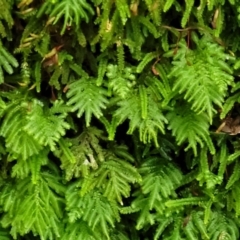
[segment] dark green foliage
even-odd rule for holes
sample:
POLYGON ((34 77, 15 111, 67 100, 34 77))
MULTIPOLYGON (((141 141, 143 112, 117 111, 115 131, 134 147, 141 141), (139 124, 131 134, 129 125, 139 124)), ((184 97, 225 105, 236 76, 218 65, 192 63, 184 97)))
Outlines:
POLYGON ((239 43, 240 9, 238 0, 222 1, 136 0, 41 0, 0 0, 0 197, 0 239, 83 240, 138 240, 142 239, 185 240, 238 240, 240 236, 240 159, 240 144, 238 136, 240 132, 239 89, 240 50, 239 43))

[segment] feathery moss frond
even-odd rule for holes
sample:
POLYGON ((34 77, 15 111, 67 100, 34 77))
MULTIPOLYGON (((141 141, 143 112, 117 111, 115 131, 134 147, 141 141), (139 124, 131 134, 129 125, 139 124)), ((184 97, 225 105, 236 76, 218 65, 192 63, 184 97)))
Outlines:
POLYGON ((183 42, 181 43, 176 55, 175 54, 173 64, 174 66, 169 76, 170 77, 174 77, 175 81, 173 89, 179 93, 184 93, 184 99, 191 103, 193 110, 198 113, 207 112, 211 123, 213 116, 216 112, 215 105, 221 107, 227 90, 228 86, 233 84, 233 78, 231 75, 232 71, 226 62, 228 58, 228 55, 224 53, 224 49, 215 43, 212 43, 209 38, 204 37, 198 41, 197 49, 193 51, 187 48, 187 45, 183 42))
MULTIPOLYGON (((124 120, 129 119, 130 121, 128 133, 132 134, 137 127, 139 130, 140 140, 144 142, 144 143, 148 143, 154 140, 155 145, 158 146, 157 135, 158 130, 163 133, 165 132, 164 125, 167 121, 164 115, 163 115, 160 103, 156 102, 154 98, 150 95, 147 96, 147 109, 142 109, 143 105, 141 101, 139 101, 139 92, 133 92, 125 99, 123 99, 118 103, 119 107, 115 113, 115 117, 119 119, 119 123, 123 122, 124 120), (142 118, 142 110, 144 113, 145 119, 142 118)), ((144 106, 146 107, 146 103, 144 106)))
POLYGON ((92 173, 84 179, 82 186, 81 193, 83 196, 87 192, 93 189, 102 188, 103 194, 110 200, 117 200, 123 206, 122 197, 128 198, 129 196, 131 188, 130 183, 141 182, 141 177, 135 168, 130 164, 122 159, 120 159, 110 153, 105 156, 105 160, 96 171, 92 173))
MULTIPOLYGON (((63 204, 63 200, 62 196, 64 193, 64 187, 59 182, 59 177, 43 172, 38 179, 37 184, 33 184, 30 178, 28 177, 18 181, 17 184, 11 186, 11 191, 1 195, 0 203, 6 211, 11 208, 11 212, 6 212, 2 218, 1 222, 4 227, 11 227, 11 233, 14 239, 16 239, 18 233, 22 235, 31 231, 35 234, 40 233, 43 239, 58 237, 61 236, 62 226, 61 220, 63 216, 62 210, 63 204), (23 201, 19 202, 19 200, 23 195, 24 197, 23 201)), ((2 190, 3 194, 5 191, 3 188, 2 190)))
POLYGON ((119 219, 118 206, 113 202, 111 202, 98 191, 91 191, 80 198, 78 191, 73 191, 78 189, 78 183, 74 185, 70 186, 66 194, 67 208, 69 212, 68 216, 70 222, 74 222, 78 220, 82 220, 87 222, 92 229, 94 231, 99 229, 106 238, 109 239, 109 228, 110 226, 114 227, 116 221, 120 220, 119 219), (71 200, 75 198, 74 202, 71 200))
POLYGON ((24 128, 28 122, 27 117, 28 112, 31 111, 31 106, 32 102, 28 101, 21 97, 18 101, 14 102, 7 107, 5 112, 2 126, 0 130, 0 134, 5 138, 6 147, 15 158, 21 156, 24 161, 29 157, 35 154, 38 154, 42 148, 41 144, 24 130, 24 128))
POLYGON ((32 181, 33 184, 37 184, 38 180, 40 176, 41 166, 46 165, 48 162, 48 155, 47 157, 48 151, 43 150, 43 151, 36 155, 34 155, 25 160, 22 159, 18 159, 16 163, 13 167, 11 176, 14 177, 18 178, 23 179, 29 176, 30 172, 32 181))
POLYGON ((240 27, 240 9, 238 0, 184 0, 115 0, 0 0, 0 202, 1 214, 0 239, 83 240, 129 240, 150 239, 178 240, 182 239, 223 240, 239 240, 240 192, 240 148, 238 135, 240 131, 240 100, 239 96, 240 84, 240 38, 237 33, 240 27))
POLYGON ((65 172, 65 177, 69 182, 73 177, 78 178, 82 176, 85 177, 90 174, 90 169, 97 169, 99 163, 105 161, 104 150, 101 146, 99 141, 103 138, 104 140, 103 132, 95 127, 91 127, 85 129, 78 137, 71 139, 62 139, 58 142, 59 148, 54 151, 54 154, 60 159, 61 163, 61 167, 65 172))
POLYGON ((181 172, 172 164, 166 164, 163 160, 156 157, 151 157, 153 158, 146 159, 142 165, 140 169, 140 173, 144 176, 142 183, 142 189, 143 193, 149 195, 149 207, 150 211, 153 207, 157 207, 157 204, 163 200, 169 197, 175 189, 181 182, 182 176, 181 172))
POLYGON ((93 231, 91 227, 90 228, 88 224, 86 221, 80 220, 78 220, 73 223, 68 223, 65 231, 62 237, 62 240, 76 239, 87 240, 95 240, 100 239, 104 236, 103 235, 98 229, 96 229, 93 231))
POLYGON ((113 95, 120 96, 118 97, 124 98, 128 95, 131 90, 136 83, 136 81, 135 83, 136 78, 134 74, 132 69, 129 67, 127 67, 121 71, 119 70, 117 65, 115 65, 109 64, 111 65, 108 65, 106 70, 107 70, 106 76, 107 76, 109 80, 108 87, 111 91, 112 90, 113 95))
POLYGON ((2 9, 1 13, 0 14, 0 36, 3 37, 10 37, 9 34, 9 29, 13 27, 14 22, 12 14, 13 8, 13 1, 11 0, 1 0, 0 3, 0 9, 2 9))
POLYGON ((67 108, 64 106, 63 112, 59 106, 58 101, 54 102, 52 109, 45 110, 45 112, 41 102, 35 101, 31 104, 31 108, 26 118, 27 122, 23 129, 37 141, 37 142, 43 146, 49 146, 53 152, 56 146, 56 142, 66 133, 66 130, 70 128, 70 126, 65 119, 67 115, 67 108), (55 110, 57 104, 58 106, 58 111, 55 110))
POLYGON ((99 119, 102 115, 102 109, 105 109, 108 102, 107 97, 106 99, 107 93, 107 92, 104 88, 96 86, 94 81, 91 79, 81 79, 74 82, 69 85, 69 91, 67 92, 67 96, 69 99, 67 103, 72 109, 72 111, 77 111, 77 116, 80 117, 85 113, 86 126, 88 127, 90 124, 91 119, 92 115, 93 115, 99 119))
POLYGON ((46 0, 42 5, 37 14, 38 19, 39 18, 44 14, 49 14, 49 18, 54 18, 53 24, 57 24, 57 23, 62 17, 64 18, 64 22, 61 31, 61 35, 63 35, 66 30, 67 27, 72 25, 72 23, 75 23, 75 25, 77 31, 82 19, 87 22, 89 21, 89 15, 93 15, 93 10, 91 5, 84 0, 79 0, 75 1, 71 0, 61 1, 56 1, 46 0))
POLYGON ((215 151, 212 141, 210 137, 209 128, 208 116, 204 113, 197 114, 193 111, 190 110, 190 105, 182 103, 175 107, 174 111, 168 113, 167 116, 169 120, 169 128, 173 131, 173 135, 176 136, 177 143, 180 145, 186 142, 189 143, 185 150, 192 148, 196 156, 197 154, 197 146, 199 143, 202 148, 206 144, 210 150, 213 155, 215 151))

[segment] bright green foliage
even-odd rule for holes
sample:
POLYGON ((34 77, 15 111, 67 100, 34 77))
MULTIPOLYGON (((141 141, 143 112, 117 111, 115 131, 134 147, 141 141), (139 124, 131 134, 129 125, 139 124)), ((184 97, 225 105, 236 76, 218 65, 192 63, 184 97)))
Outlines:
POLYGON ((103 236, 102 235, 102 234, 98 232, 97 233, 95 229, 94 232, 91 227, 88 226, 87 222, 86 222, 82 220, 78 220, 73 223, 69 223, 66 228, 66 232, 64 234, 62 238, 64 240, 72 239, 93 240, 98 239, 103 236))
POLYGON ((11 226, 11 234, 15 240, 18 234, 22 235, 32 231, 34 234, 39 233, 41 234, 41 239, 54 239, 60 236, 62 227, 61 228, 63 214, 62 209, 64 205, 63 196, 65 190, 64 186, 60 184, 59 179, 60 179, 56 171, 55 166, 51 166, 53 171, 49 172, 42 172, 36 184, 32 183, 30 178, 26 177, 22 180, 10 183, 1 190, 1 196, 0 201, 3 206, 4 216, 1 221, 2 225, 5 227, 11 226), (20 197, 24 200, 19 201, 20 197))
POLYGON ((176 140, 179 145, 187 141, 188 145, 185 149, 193 148, 194 154, 197 155, 197 144, 198 142, 202 148, 206 143, 210 150, 212 154, 215 152, 213 144, 208 132, 209 125, 208 118, 206 113, 195 114, 192 110, 189 110, 190 106, 184 102, 181 104, 172 111, 168 113, 169 124, 169 128, 173 130, 173 135, 176 136, 176 140))
POLYGON ((28 122, 27 119, 27 115, 28 111, 31 111, 31 106, 33 102, 24 100, 24 98, 20 98, 10 104, 6 107, 4 112, 3 121, 0 132, 1 136, 5 137, 5 145, 7 149, 11 149, 11 153, 13 158, 19 157, 24 160, 33 155, 39 153, 42 147, 34 137, 26 132, 24 128, 28 122))
POLYGON ((47 157, 48 151, 43 151, 38 154, 28 158, 29 159, 24 160, 22 159, 18 159, 15 165, 13 166, 12 171, 12 177, 23 179, 29 176, 30 173, 31 175, 31 179, 33 184, 37 184, 38 181, 40 176, 41 166, 46 165, 47 165, 48 161, 48 155, 47 157))
POLYGON ((14 67, 18 67, 18 63, 16 59, 8 52, 6 51, 0 41, 0 83, 2 83, 4 82, 4 78, 3 69, 9 74, 11 74, 13 73, 13 69, 12 66, 14 67))
POLYGON ((109 79, 109 83, 108 86, 109 90, 112 90, 112 94, 113 94, 122 98, 126 98, 128 94, 129 94, 131 89, 136 83, 134 80, 136 79, 135 75, 132 73, 132 69, 130 68, 125 68, 123 73, 119 72, 117 65, 108 65, 106 69, 107 71, 106 75, 109 79))
POLYGON ((29 115, 25 118, 27 118, 27 123, 24 127, 24 130, 35 139, 39 143, 44 146, 49 146, 52 151, 55 149, 56 142, 60 139, 62 135, 65 135, 66 129, 70 129, 70 126, 65 120, 68 111, 68 107, 62 106, 62 102, 55 101, 52 107, 48 109, 44 112, 43 106, 41 106, 41 103, 35 102, 29 107, 33 109, 31 109, 29 115))
POLYGON ((140 86, 139 91, 135 91, 130 93, 127 99, 120 100, 118 104, 119 106, 115 113, 115 117, 118 119, 120 123, 127 119, 131 120, 130 121, 128 133, 132 134, 137 127, 139 130, 139 134, 140 140, 144 142, 144 143, 148 143, 154 140, 155 145, 158 146, 157 135, 158 130, 164 134, 164 123, 168 122, 163 114, 160 103, 158 104, 151 94, 147 95, 147 90, 144 86, 140 86))
POLYGON ((192 51, 188 49, 186 44, 182 42, 179 43, 179 47, 173 61, 174 66, 170 74, 172 76, 176 78, 175 85, 174 83, 173 91, 178 91, 179 94, 184 93, 184 99, 191 103, 193 110, 198 113, 207 112, 209 119, 212 119, 213 115, 216 111, 214 105, 222 106, 223 98, 226 94, 227 87, 233 83, 233 78, 230 74, 233 72, 226 63, 228 56, 223 51, 224 49, 220 47, 215 43, 211 44, 211 39, 208 39, 208 44, 205 44, 206 39, 202 38, 201 40, 195 40, 197 44, 197 48, 192 51))
POLYGON ((110 239, 109 234, 109 227, 114 226, 115 222, 119 220, 119 214, 118 207, 115 202, 111 202, 105 197, 97 190, 90 192, 81 197, 79 194, 79 183, 76 183, 70 186, 66 194, 66 198, 67 208, 69 212, 68 215, 70 223, 74 223, 79 219, 87 222, 89 227, 94 231, 98 232, 102 235, 100 236, 104 236, 108 239, 110 239))
POLYGON ((86 177, 83 182, 81 191, 81 195, 84 195, 85 192, 88 192, 94 188, 100 188, 104 185, 103 194, 110 200, 117 200, 123 206, 122 197, 129 197, 131 188, 130 183, 140 182, 141 178, 136 169, 127 162, 123 160, 118 158, 112 154, 106 154, 104 163, 94 172, 93 172, 86 177))
POLYGON ((80 117, 85 113, 85 116, 86 126, 89 126, 90 124, 91 119, 92 115, 93 115, 98 118, 102 116, 102 109, 105 109, 108 102, 107 97, 106 99, 107 93, 107 92, 104 88, 98 87, 95 85, 93 80, 89 79, 81 79, 81 80, 71 83, 69 87, 70 88, 67 94, 67 96, 69 99, 67 104, 72 107, 72 111, 77 111, 77 116, 80 117))
POLYGON ((69 180, 73 177, 79 178, 81 176, 88 176, 90 169, 97 169, 99 162, 103 162, 105 159, 104 154, 104 150, 99 143, 99 140, 103 138, 102 133, 99 129, 92 127, 85 129, 80 135, 73 139, 61 139, 59 142, 59 150, 54 152, 57 157, 60 158, 62 165, 60 167, 66 171, 66 179, 69 180))
POLYGON ((0 2, 0 9, 2 10, 0 14, 0 35, 3 37, 9 36, 8 35, 10 31, 8 30, 13 26, 14 22, 13 17, 11 11, 11 10, 13 6, 13 2, 15 1, 9 0, 10 1, 2 0, 0 2))
POLYGON ((221 238, 229 240, 232 239, 238 239, 239 237, 239 232, 236 225, 233 223, 234 218, 232 219, 227 216, 225 216, 219 212, 213 212, 211 221, 212 220, 208 227, 208 228, 210 239, 217 239, 221 238))
POLYGON ((226 100, 226 101, 224 105, 220 116, 222 117, 220 118, 224 118, 233 107, 235 103, 239 103, 240 102, 239 95, 240 83, 238 83, 240 82, 236 83, 234 87, 232 88, 231 92, 235 94, 231 96, 226 100))
POLYGON ((51 150, 55 150, 55 142, 59 140, 61 136, 65 134, 65 130, 70 128, 70 125, 64 121, 66 116, 67 111, 67 107, 65 105, 61 110, 61 103, 55 102, 52 108, 46 110, 44 114, 43 103, 35 99, 31 100, 30 98, 27 102, 27 98, 21 98, 16 100, 16 102, 10 103, 8 107, 5 109, 6 115, 5 113, 3 124, 0 132, 2 136, 6 137, 5 139, 7 148, 10 148, 14 158, 20 155, 24 160, 33 155, 38 153, 40 149, 44 146, 49 146, 51 150))
POLYGON ((177 0, 115 0, 0 0, 0 240, 30 240, 34 239, 49 240, 102 240, 153 240, 240 240, 240 143, 239 139, 240 127, 240 80, 240 38, 238 34, 240 26, 240 9, 238 0, 181 1, 177 0))
POLYGON ((131 208, 123 208, 122 212, 126 213, 131 212, 140 212, 137 221, 136 229, 141 229, 148 223, 152 224, 156 221, 156 217, 166 215, 168 211, 166 208, 165 203, 168 198, 175 195, 174 191, 176 187, 180 185, 182 178, 181 172, 174 166, 171 164, 164 165, 165 161, 156 157, 152 157, 144 161, 140 169, 140 173, 144 176, 141 185, 141 189, 136 191, 133 195, 137 198, 131 203, 131 208), (139 195, 140 190, 143 194, 139 195), (159 168, 160 165, 164 168, 159 168))
POLYGON ((238 180, 240 176, 240 165, 238 161, 237 160, 233 169, 233 172, 228 181, 226 187, 226 189, 229 189, 237 180, 238 182, 238 180))

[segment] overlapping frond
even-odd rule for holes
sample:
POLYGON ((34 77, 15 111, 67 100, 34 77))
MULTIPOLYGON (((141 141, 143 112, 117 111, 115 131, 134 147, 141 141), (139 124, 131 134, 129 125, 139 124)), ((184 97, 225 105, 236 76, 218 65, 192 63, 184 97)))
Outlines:
POLYGON ((240 148, 238 136, 240 129, 239 90, 240 50, 239 23, 240 15, 239 0, 202 0, 198 1, 160 0, 90 0, 0 0, 0 206, 1 210, 0 239, 83 240, 129 240, 149 239, 160 240, 186 239, 221 240, 239 240, 240 217, 240 148))
POLYGON ((48 110, 44 111, 44 109, 40 102, 33 102, 31 109, 27 117, 26 116, 27 122, 25 126, 24 125, 24 130, 36 140, 40 144, 44 146, 49 146, 52 151, 55 149, 56 143, 66 132, 66 130, 70 128, 70 125, 66 121, 67 112, 69 109, 64 105, 62 110, 61 107, 62 103, 58 104, 58 101, 55 101, 53 107, 48 110))
POLYGON ((169 124, 169 128, 171 129, 173 134, 176 138, 178 144, 182 144, 187 142, 188 144, 185 150, 192 148, 196 156, 197 152, 197 146, 198 144, 202 147, 206 144, 211 152, 214 153, 215 151, 212 141, 210 137, 209 128, 209 122, 207 114, 205 113, 196 114, 194 111, 190 110, 192 108, 188 104, 184 103, 180 104, 176 107, 175 107, 174 111, 168 113, 169 124))
POLYGON ((91 79, 81 79, 74 82, 69 85, 69 89, 67 93, 67 96, 69 99, 67 103, 72 109, 72 111, 77 111, 77 116, 80 117, 84 114, 85 114, 85 119, 87 128, 90 124, 90 122, 93 114, 96 118, 100 118, 103 114, 101 109, 105 109, 108 102, 107 96, 107 92, 104 88, 96 86, 95 82, 91 79))
POLYGON ((54 153, 61 161, 61 167, 65 172, 65 176, 68 181, 74 177, 78 178, 82 176, 88 176, 91 169, 95 169, 95 170, 99 167, 99 163, 105 161, 104 150, 99 141, 104 137, 102 131, 94 127, 90 127, 85 129, 79 136, 73 139, 62 139, 58 142, 59 148, 54 153))
POLYGON ((125 198, 129 197, 131 188, 131 184, 141 181, 141 177, 135 168, 130 164, 124 160, 117 157, 111 154, 107 154, 105 157, 105 160, 96 171, 92 173, 84 179, 82 186, 81 193, 83 196, 87 192, 95 188, 100 188, 104 187, 102 190, 104 195, 110 200, 116 200, 123 205, 122 198, 125 197, 125 198))
POLYGON ((88 193, 81 197, 79 194, 79 186, 78 188, 75 183, 74 185, 70 186, 67 192, 66 197, 69 221, 73 223, 79 220, 87 221, 88 227, 89 225, 94 232, 96 228, 96 234, 99 234, 99 232, 104 235, 109 240, 109 233, 110 227, 115 225, 115 222, 119 220, 119 214, 117 205, 113 202, 111 202, 98 191, 97 190, 88 192, 88 193))
POLYGON ((165 131, 164 124, 168 122, 163 113, 163 109, 161 108, 161 104, 154 99, 152 95, 147 92, 149 90, 144 86, 140 86, 139 91, 133 92, 129 94, 128 98, 120 100, 118 103, 119 107, 114 114, 120 123, 128 119, 130 120, 128 132, 131 135, 137 127, 138 127, 140 140, 145 143, 149 143, 153 140, 156 146, 158 146, 157 133, 159 132, 164 133, 165 131))
POLYGON ((27 177, 14 184, 6 185, 1 191, 1 197, 0 201, 5 213, 4 214, 1 223, 4 227, 10 227, 13 238, 17 239, 18 234, 25 234, 31 231, 35 234, 41 234, 42 239, 53 239, 56 237, 60 237, 62 232, 62 224, 61 220, 63 216, 62 207, 64 206, 63 201, 63 196, 65 189, 63 185, 59 182, 60 178, 55 174, 51 174, 46 172, 42 172, 36 184, 31 181, 30 177, 27 177), (19 201, 20 197, 24 200, 19 201))
POLYGON ((179 47, 176 52, 173 63, 174 66, 169 76, 175 77, 175 82, 173 90, 184 94, 184 99, 191 103, 191 109, 198 113, 207 112, 211 123, 213 116, 216 112, 215 106, 222 106, 224 97, 226 96, 228 86, 233 84, 232 70, 227 63, 228 55, 224 53, 224 49, 215 43, 211 43, 210 39, 204 37, 199 40, 197 38, 197 49, 192 50, 187 47, 186 43, 182 42, 179 43, 179 47), (205 44, 206 40, 209 42, 205 44))
POLYGON ((168 211, 166 208, 165 203, 170 197, 175 195, 174 191, 180 184, 182 179, 182 175, 178 168, 170 163, 166 165, 166 161, 160 158, 152 156, 146 159, 141 166, 139 170, 142 176, 141 189, 136 191, 134 194, 135 199, 133 201, 130 208, 126 207, 122 209, 122 213, 135 212, 139 212, 139 214, 136 225, 137 229, 142 229, 147 223, 153 224, 156 220, 156 215, 166 215, 168 211))
POLYGON ((20 104, 18 100, 17 102, 9 105, 7 109, 8 109, 4 116, 2 127, 0 131, 1 136, 5 137, 6 147, 14 157, 21 156, 24 160, 33 155, 38 153, 43 147, 30 135, 23 129, 27 123, 27 118, 26 118, 29 106, 31 105, 31 101, 24 101, 20 104))

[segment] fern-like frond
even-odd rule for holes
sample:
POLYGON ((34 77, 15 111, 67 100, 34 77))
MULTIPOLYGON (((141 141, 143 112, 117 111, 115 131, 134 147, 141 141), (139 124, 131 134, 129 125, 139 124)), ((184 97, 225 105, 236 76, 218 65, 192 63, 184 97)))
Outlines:
POLYGON ((138 65, 136 71, 137 73, 141 73, 146 65, 154 59, 157 58, 158 54, 157 52, 149 52, 151 53, 147 53, 142 60, 138 65))
POLYGON ((240 193, 239 180, 240 179, 236 180, 235 184, 231 187, 230 191, 228 191, 227 196, 228 194, 227 199, 228 212, 229 211, 234 211, 236 217, 239 217, 240 213, 240 204, 238 200, 238 197, 240 193))
POLYGON ((169 122, 169 129, 173 130, 173 135, 176 136, 177 143, 180 145, 186 142, 189 143, 185 150, 192 148, 196 156, 197 154, 197 146, 199 143, 202 148, 205 143, 213 154, 215 151, 211 138, 210 139, 208 116, 204 113, 196 114, 191 108, 188 104, 181 103, 175 107, 174 111, 169 112, 167 115, 169 122))
POLYGON ((63 84, 67 84, 71 83, 73 77, 88 77, 88 74, 84 71, 80 65, 73 62, 73 57, 65 51, 57 52, 56 48, 52 50, 44 56, 44 60, 43 64, 42 64, 45 69, 46 67, 48 71, 52 73, 49 82, 49 84, 58 90, 60 90, 63 84))
POLYGON ((144 142, 144 143, 148 143, 154 140, 155 145, 158 146, 157 135, 158 131, 164 133, 164 125, 167 121, 164 115, 163 115, 160 103, 156 101, 151 95, 146 95, 146 89, 145 92, 145 98, 139 101, 140 96, 140 92, 133 92, 125 99, 123 99, 118 103, 119 107, 114 114, 117 119, 119 119, 119 122, 123 122, 124 120, 129 119, 130 121, 128 133, 132 134, 137 127, 139 130, 140 140, 144 142), (142 118, 142 112, 144 115, 145 119, 142 118))
POLYGON ((233 107, 235 103, 240 103, 240 99, 238 91, 236 93, 229 97, 227 99, 224 104, 220 115, 221 119, 225 118, 226 116, 233 107))
MULTIPOLYGON (((196 179, 199 181, 199 185, 202 186, 205 182, 206 184, 206 189, 214 189, 215 185, 217 184, 221 184, 221 183, 223 176, 216 175, 212 172, 210 170, 208 160, 209 162, 208 156, 209 158, 209 155, 207 147, 203 147, 201 150, 197 160, 199 163, 200 170, 198 175, 196 179)), ((225 161, 226 163, 226 160, 225 161)))
POLYGON ((153 38, 158 38, 160 34, 159 35, 159 30, 158 32, 156 25, 151 22, 150 17, 148 17, 138 16, 138 20, 142 25, 143 29, 145 28, 147 30, 155 37, 153 38))
POLYGON ((30 173, 31 175, 32 183, 35 184, 37 183, 40 176, 40 174, 41 166, 46 165, 48 162, 48 155, 47 157, 48 151, 43 151, 40 152, 40 153, 30 157, 25 160, 22 159, 18 159, 16 164, 13 166, 11 176, 17 178, 23 179, 29 176, 30 173))
POLYGON ((214 15, 212 24, 215 29, 215 34, 218 38, 223 29, 225 13, 224 8, 222 6, 218 6, 220 7, 216 8, 214 15))
POLYGON ((174 2, 174 0, 167 0, 164 5, 163 11, 166 12, 169 10, 174 2))
POLYGON ((154 236, 154 240, 160 239, 159 238, 162 234, 164 231, 173 220, 172 218, 167 218, 163 219, 162 217, 162 219, 158 219, 159 223, 158 227, 154 236))
POLYGON ((117 65, 113 65, 111 64, 107 66, 107 71, 106 76, 107 76, 109 80, 108 87, 111 91, 112 89, 113 94, 122 98, 125 98, 129 93, 131 89, 135 84, 136 83, 135 80, 136 78, 134 74, 133 75, 133 70, 129 67, 127 67, 121 71, 119 70, 117 65))
POLYGON ((97 229, 96 229, 93 231, 91 227, 90 228, 88 224, 86 221, 80 220, 78 220, 73 223, 68 223, 66 227, 66 229, 62 237, 60 238, 63 240, 75 239, 88 240, 97 240, 102 238, 103 236, 103 234, 97 229))
POLYGON ((228 159, 228 150, 226 146, 226 143, 224 142, 221 147, 219 154, 218 153, 216 157, 218 158, 219 164, 218 175, 220 178, 222 182, 223 178, 223 177, 226 170, 228 159))
POLYGON ((210 239, 224 239, 231 240, 229 239, 237 240, 239 237, 239 231, 238 227, 231 217, 232 216, 227 216, 223 213, 218 211, 214 211, 214 212, 212 215, 211 221, 209 225, 208 226, 208 230, 210 239))
POLYGON ((141 25, 137 17, 132 17, 130 20, 130 24, 126 26, 126 33, 128 37, 125 41, 125 43, 129 48, 135 59, 139 60, 142 59, 141 47, 145 40, 141 30, 141 25))
POLYGON ((226 189, 230 189, 228 188, 232 187, 232 185, 240 179, 240 162, 238 161, 236 161, 234 166, 232 174, 229 179, 226 186, 226 189))
POLYGON ((157 208, 159 203, 170 196, 178 185, 180 184, 183 176, 177 167, 171 164, 169 164, 162 159, 155 157, 151 157, 146 159, 139 170, 141 175, 144 176, 141 186, 143 193, 148 196, 149 200, 149 210, 152 210, 154 207, 157 208))
POLYGON ((225 97, 228 86, 233 84, 233 78, 231 75, 232 71, 226 62, 228 55, 224 53, 224 49, 215 43, 212 43, 208 38, 204 37, 200 40, 198 40, 198 45, 196 50, 190 50, 184 42, 180 43, 180 47, 174 57, 173 64, 174 66, 169 76, 176 78, 173 90, 184 94, 184 99, 191 103, 193 110, 198 113, 207 112, 211 123, 213 116, 216 112, 215 105, 222 106, 224 96, 225 97), (209 41, 209 43, 205 42, 209 41))
POLYGON ((181 22, 181 26, 184 27, 185 27, 185 26, 187 23, 189 19, 193 5, 194 5, 194 0, 189 0, 184 2, 186 3, 185 9, 181 22))
POLYGON ((156 234, 161 236, 161 233, 168 224, 172 222, 172 218, 170 217, 172 209, 169 211, 165 204, 167 200, 175 195, 175 190, 180 184, 182 180, 182 174, 178 168, 173 164, 163 159, 158 157, 150 156, 143 162, 139 170, 143 180, 140 184, 141 188, 137 190, 133 193, 134 199, 131 204, 131 207, 123 207, 121 210, 122 213, 131 213, 138 212, 138 215, 136 224, 136 228, 140 229, 149 224, 153 224, 158 222, 159 226, 166 221, 166 224, 163 224, 161 229, 158 229, 156 234))
POLYGON ((0 9, 2 9, 2 10, 0 14, 0 36, 3 37, 10 37, 9 34, 9 29, 12 28, 12 27, 14 23, 13 17, 12 15, 13 1, 0 0, 0 9))
POLYGON ((76 0, 56 1, 46 0, 42 5, 37 14, 38 18, 45 14, 49 14, 49 18, 54 18, 53 24, 55 24, 62 18, 64 19, 63 24, 61 31, 62 36, 66 30, 67 27, 72 25, 73 23, 75 26, 77 31, 78 29, 82 19, 83 20, 87 22, 89 21, 89 15, 93 15, 94 12, 91 5, 84 0, 76 0))
POLYGON ((100 60, 98 64, 98 77, 96 81, 96 85, 99 86, 101 86, 103 81, 104 76, 107 70, 107 60, 104 58, 100 59, 100 60))
POLYGON ((89 176, 85 178, 82 185, 81 194, 83 195, 87 192, 95 188, 100 188, 105 196, 110 200, 117 200, 123 206, 122 197, 129 197, 131 188, 131 183, 141 182, 141 178, 139 174, 136 169, 137 168, 132 167, 129 163, 110 154, 105 157, 105 160, 96 171, 92 172, 89 176))
POLYGON ((56 148, 56 143, 66 132, 66 130, 70 128, 70 126, 65 119, 67 115, 67 108, 63 105, 64 110, 62 111, 60 106, 64 103, 62 102, 55 101, 52 110, 48 109, 44 110, 42 103, 37 101, 34 101, 31 106, 31 110, 29 112, 27 118, 27 122, 23 129, 30 135, 34 137, 38 143, 44 146, 49 146, 52 151, 56 148), (58 106, 58 110, 56 110, 56 105, 58 106))
POLYGON ((43 108, 42 103, 35 100, 25 100, 23 95, 22 97, 8 106, 5 113, 2 128, 0 132, 3 137, 5 137, 6 147, 10 149, 10 151, 14 158, 21 156, 24 160, 33 155, 38 154, 42 147, 48 145, 52 148, 54 148, 55 143, 65 132, 65 130, 69 128, 69 124, 68 124, 63 120, 66 116, 67 107, 64 106, 60 107, 61 104, 57 101, 55 102, 53 107, 49 110, 46 109, 45 114, 43 108))
POLYGON ((164 107, 168 106, 168 104, 172 97, 172 92, 169 81, 166 75, 165 71, 162 66, 158 66, 157 65, 156 70, 159 74, 161 77, 161 79, 157 78, 159 77, 154 77, 150 75, 148 76, 146 76, 145 81, 148 86, 152 96, 154 99, 159 100, 162 102, 162 106, 164 107))
POLYGON ((32 102, 30 101, 24 101, 24 98, 20 98, 19 101, 14 102, 8 106, 4 115, 3 122, 0 131, 0 135, 4 137, 6 143, 6 147, 9 151, 15 158, 19 156, 24 160, 33 155, 38 154, 42 147, 38 142, 38 141, 33 138, 33 136, 29 135, 24 129, 28 121, 26 117, 30 109, 32 102), (23 101, 20 103, 21 99, 23 101))
POLYGON ((4 227, 11 227, 11 234, 14 239, 16 239, 18 234, 23 235, 32 230, 33 234, 40 235, 42 239, 53 239, 61 236, 62 230, 62 225, 61 220, 63 216, 62 207, 64 206, 62 197, 65 191, 63 186, 59 182, 59 178, 56 174, 42 173, 37 183, 38 184, 33 184, 30 177, 25 178, 22 180, 18 180, 16 184, 11 186, 11 192, 6 193, 4 189, 2 191, 0 202, 5 210, 5 212, 1 222, 4 227), (22 198, 22 202, 18 200, 22 198))
POLYGON ((126 0, 116 0, 116 6, 117 8, 122 21, 122 23, 124 26, 127 20, 130 16, 130 10, 128 4, 126 0))
POLYGON ((229 155, 228 158, 228 162, 226 163, 230 164, 236 160, 238 160, 240 155, 240 153, 239 149, 235 149, 234 153, 229 155))
MULTIPOLYGON (((132 202, 131 205, 131 207, 125 207, 121 209, 121 213, 126 214, 127 212, 127 214, 139 212, 139 215, 137 219, 136 225, 136 229, 139 230, 143 228, 145 226, 149 224, 152 225, 155 223, 156 214, 149 211, 149 208, 148 199, 146 196, 142 195, 140 190, 134 193, 133 196, 136 197, 132 202)), ((162 204, 158 207, 160 208, 164 205, 162 204)))
POLYGON ((193 197, 189 198, 185 198, 172 200, 169 200, 165 203, 167 207, 172 208, 178 208, 183 206, 196 205, 204 205, 207 199, 208 198, 200 197, 193 197))
POLYGON ((68 190, 66 194, 67 208, 69 212, 68 214, 70 222, 76 222, 78 219, 86 221, 93 231, 97 230, 98 231, 100 230, 105 236, 108 239, 110 239, 109 234, 111 227, 114 227, 115 222, 119 220, 118 206, 113 202, 111 202, 98 191, 91 191, 83 196, 84 197, 79 196, 78 188, 76 183, 71 185, 68 190))
POLYGON ((79 136, 73 139, 62 139, 58 142, 59 148, 54 151, 54 154, 60 159, 61 163, 61 167, 65 172, 65 176, 66 180, 70 180, 74 177, 78 178, 82 176, 85 177, 89 175, 91 169, 97 169, 99 163, 105 160, 104 154, 104 150, 101 146, 99 142, 102 137, 103 139, 103 132, 95 127, 91 127, 85 129, 79 136))
POLYGON ((69 91, 67 92, 67 96, 69 99, 67 103, 72 109, 72 111, 77 111, 77 116, 80 117, 85 113, 86 126, 88 127, 90 124, 91 119, 92 115, 93 115, 99 119, 102 115, 102 109, 105 109, 108 102, 107 97, 106 99, 107 93, 107 92, 104 88, 96 86, 95 81, 90 79, 81 79, 74 82, 69 85, 69 91))

